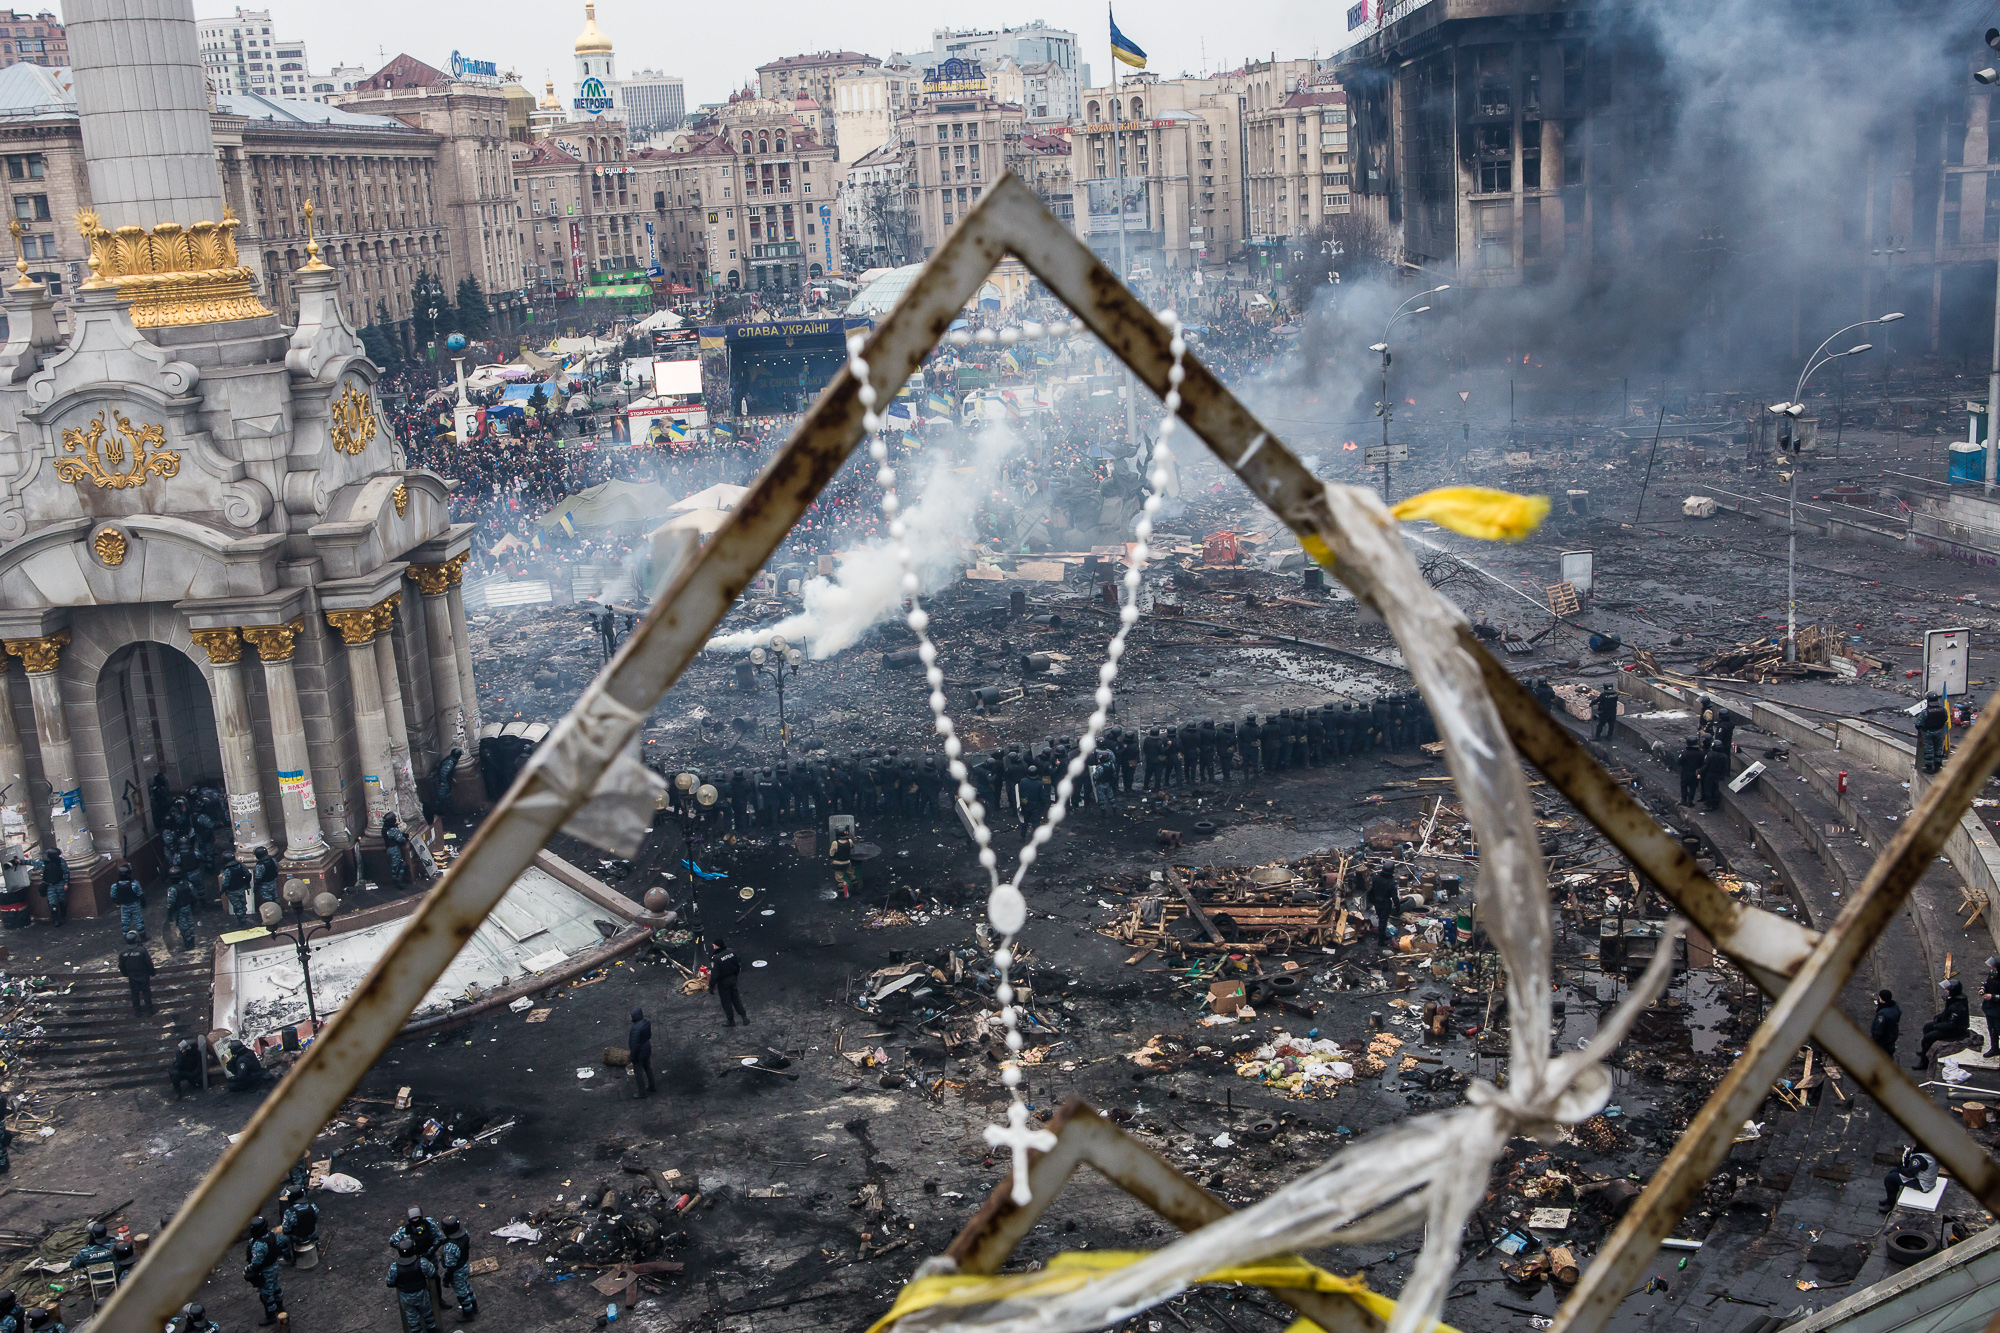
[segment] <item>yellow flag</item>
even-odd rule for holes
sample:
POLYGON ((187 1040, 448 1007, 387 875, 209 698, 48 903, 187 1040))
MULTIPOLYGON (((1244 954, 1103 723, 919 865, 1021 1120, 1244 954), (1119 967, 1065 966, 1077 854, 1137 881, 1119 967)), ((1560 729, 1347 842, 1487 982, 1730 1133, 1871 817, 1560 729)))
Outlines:
POLYGON ((1551 508, 1547 496, 1527 496, 1483 487, 1457 486, 1430 490, 1395 504, 1390 511, 1397 520, 1424 519, 1455 532, 1482 540, 1519 541, 1534 531, 1551 508))

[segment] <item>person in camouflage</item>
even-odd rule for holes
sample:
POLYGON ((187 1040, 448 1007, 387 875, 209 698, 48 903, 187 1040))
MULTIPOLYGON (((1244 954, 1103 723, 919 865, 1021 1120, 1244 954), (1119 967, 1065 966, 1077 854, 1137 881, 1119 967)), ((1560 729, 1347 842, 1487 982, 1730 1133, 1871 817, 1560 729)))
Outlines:
POLYGON ((281 1279, 279 1242, 272 1233, 267 1220, 259 1216, 251 1220, 243 1274, 244 1280, 257 1288, 264 1311, 260 1326, 275 1325, 277 1315, 285 1310, 281 1279))
POLYGON ((398 1258, 387 1269, 385 1285, 395 1290, 404 1333, 437 1333, 437 1326, 430 1288, 437 1278, 437 1269, 430 1259, 422 1257, 415 1242, 405 1237, 396 1247, 398 1258))
POLYGON ((476 1316, 478 1302, 469 1280, 472 1240, 468 1230, 460 1220, 448 1216, 443 1222, 443 1240, 433 1255, 442 1280, 450 1282, 461 1320, 470 1320, 476 1316))

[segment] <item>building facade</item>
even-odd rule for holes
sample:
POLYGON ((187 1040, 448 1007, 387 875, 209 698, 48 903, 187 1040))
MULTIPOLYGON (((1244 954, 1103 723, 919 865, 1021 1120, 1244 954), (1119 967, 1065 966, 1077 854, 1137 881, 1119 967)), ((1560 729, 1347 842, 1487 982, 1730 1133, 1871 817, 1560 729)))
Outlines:
POLYGON ((75 298, 68 335, 58 332, 52 292, 26 281, 4 293, 11 338, 0 365, 0 639, 7 651, 0 703, 0 833, 22 854, 60 847, 71 866, 73 912, 101 914, 117 865, 130 861, 147 880, 157 865, 159 833, 144 802, 124 798, 162 772, 175 787, 213 780, 225 789, 237 857, 266 845, 315 890, 355 883, 354 852, 373 854, 387 813, 420 817, 415 775, 478 732, 477 703, 457 586, 471 529, 450 523, 443 480, 407 466, 376 402, 376 375, 338 298, 339 271, 307 254, 289 284, 298 294, 298 321, 288 330, 258 299, 236 248, 239 223, 228 216, 189 5, 184 24, 158 22, 160 0, 108 0, 75 36, 75 76, 90 92, 80 131, 91 211, 82 220, 99 270, 75 298), (115 165, 135 155, 162 161, 170 197, 160 197, 115 165), (116 229, 132 227, 159 239, 157 248, 119 245, 116 229), (163 78, 124 80, 135 56, 163 78), (190 233, 200 245, 176 252, 168 240, 190 233), (141 144, 130 133, 135 123, 159 129, 141 144))
POLYGON ((928 258, 952 228, 1004 172, 1019 171, 1023 158, 1022 140, 1027 128, 1022 108, 978 94, 931 94, 919 110, 903 118, 902 135, 908 213, 917 235, 920 252, 911 258, 928 258))
POLYGON ((648 268, 646 220, 653 200, 640 189, 638 162, 628 160, 623 122, 594 118, 557 125, 535 140, 508 144, 514 194, 517 240, 526 283, 535 295, 562 298, 580 293, 596 274, 635 272, 648 268))
POLYGON ((1023 27, 993 30, 934 30, 932 53, 936 63, 955 58, 992 66, 1005 59, 1024 69, 1037 69, 1035 90, 1022 103, 1026 120, 1037 126, 1073 124, 1081 113, 1082 91, 1087 79, 1087 67, 1082 61, 1076 34, 1036 22, 1023 27))
POLYGON ((838 109, 834 86, 839 79, 882 68, 884 61, 851 50, 797 55, 768 63, 757 68, 759 98, 789 103, 804 92, 823 108, 838 109))
POLYGON ((912 253, 919 250, 918 236, 909 223, 905 151, 900 139, 879 145, 870 152, 847 165, 839 189, 846 269, 856 274, 873 268, 902 266, 911 262, 912 253))
POLYGON ((1248 93, 1243 75, 1235 73, 1202 79, 1159 80, 1144 74, 1117 87, 1085 89, 1082 120, 1065 131, 1074 146, 1078 229, 1108 262, 1117 263, 1122 212, 1125 252, 1132 267, 1217 266, 1238 255, 1243 244, 1249 187, 1244 130, 1248 93), (1126 186, 1118 185, 1120 141, 1126 186))
POLYGON ((65 68, 70 64, 65 26, 56 15, 46 10, 31 15, 18 11, 0 11, 0 69, 21 62, 52 68, 65 68))
MULTIPOLYGON (((358 328, 374 322, 384 309, 391 335, 403 333, 410 318, 410 293, 418 271, 429 270, 455 285, 462 274, 441 192, 440 162, 449 158, 446 140, 387 117, 363 115, 301 101, 223 95, 208 118, 222 183, 222 199, 240 221, 234 240, 245 264, 259 274, 268 306, 287 323, 300 315, 293 275, 305 261, 305 202, 315 202, 315 233, 327 262, 338 260, 332 287, 343 316, 358 328)), ((50 299, 66 312, 87 276, 88 248, 73 222, 79 210, 97 206, 91 194, 73 89, 41 66, 22 65, 0 71, 0 159, 6 165, 12 215, 23 221, 22 251, 50 299)))
POLYGON ((659 133, 679 130, 686 119, 685 87, 681 77, 644 69, 618 83, 617 96, 631 135, 635 140, 659 133))
POLYGON ((218 95, 251 93, 276 97, 309 97, 311 80, 305 43, 301 40, 285 40, 274 36, 270 12, 237 8, 232 16, 196 20, 203 66, 218 95))
POLYGON ((436 187, 450 233, 450 253, 457 258, 458 275, 446 290, 454 292, 458 278, 476 277, 492 308, 511 318, 526 290, 510 158, 510 99, 501 83, 461 81, 406 55, 400 55, 376 75, 357 84, 354 91, 333 99, 344 110, 393 118, 438 140, 436 187))
POLYGON ((841 173, 834 151, 780 101, 738 94, 718 114, 678 140, 667 154, 648 154, 641 168, 665 172, 658 193, 672 203, 658 225, 671 248, 677 272, 691 266, 696 255, 706 258, 704 286, 709 289, 796 291, 816 279, 841 271, 842 217, 837 188, 841 173))

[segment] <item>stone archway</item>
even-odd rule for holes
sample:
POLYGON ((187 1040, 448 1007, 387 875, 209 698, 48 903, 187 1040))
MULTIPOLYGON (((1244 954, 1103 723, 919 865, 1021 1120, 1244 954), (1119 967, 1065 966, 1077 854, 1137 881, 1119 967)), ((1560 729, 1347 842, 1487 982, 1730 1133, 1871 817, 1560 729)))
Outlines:
POLYGON ((98 676, 96 694, 119 846, 98 849, 133 863, 143 878, 151 878, 157 853, 155 828, 146 789, 155 773, 164 771, 172 788, 179 793, 200 780, 222 786, 223 770, 210 688, 201 668, 175 647, 142 640, 119 649, 107 659, 98 676))

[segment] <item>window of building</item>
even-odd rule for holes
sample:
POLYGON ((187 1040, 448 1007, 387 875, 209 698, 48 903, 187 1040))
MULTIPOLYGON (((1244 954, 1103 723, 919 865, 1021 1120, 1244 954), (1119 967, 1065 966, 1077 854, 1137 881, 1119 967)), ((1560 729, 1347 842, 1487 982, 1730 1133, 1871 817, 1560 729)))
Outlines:
POLYGON ((23 222, 50 221, 51 217, 47 195, 17 195, 13 197, 15 218, 23 222))
POLYGON ((1476 235, 1478 266, 1483 269, 1511 268, 1513 264, 1512 229, 1512 207, 1509 202, 1479 205, 1475 210, 1476 235))
POLYGON ((11 155, 6 158, 9 179, 17 180, 39 180, 45 177, 45 162, 43 156, 39 154, 30 155, 11 155))

